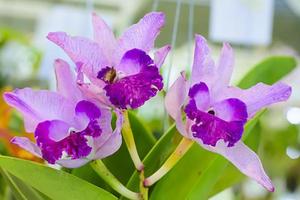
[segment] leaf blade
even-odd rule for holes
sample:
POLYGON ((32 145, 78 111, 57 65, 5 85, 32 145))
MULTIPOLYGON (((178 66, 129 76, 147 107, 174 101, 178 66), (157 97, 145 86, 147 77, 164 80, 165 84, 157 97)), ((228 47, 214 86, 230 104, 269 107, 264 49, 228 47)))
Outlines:
POLYGON ((36 163, 11 157, 4 156, 0 156, 0 166, 4 169, 18 178, 47 196, 52 199, 72 199, 77 200, 90 199, 115 200, 116 198, 111 194, 106 191, 72 175, 62 171, 56 170, 46 166, 36 163))

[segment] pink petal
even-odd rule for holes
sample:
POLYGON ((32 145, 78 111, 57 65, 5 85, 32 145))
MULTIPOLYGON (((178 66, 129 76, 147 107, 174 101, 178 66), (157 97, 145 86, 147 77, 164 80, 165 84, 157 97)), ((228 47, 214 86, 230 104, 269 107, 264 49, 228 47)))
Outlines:
MULTIPOLYGON (((116 111, 117 119, 116 123, 116 127, 114 131, 112 132, 110 132, 108 131, 111 130, 111 126, 107 132, 102 131, 107 134, 103 135, 102 134, 99 138, 100 142, 99 143, 98 141, 96 154, 94 159, 101 159, 109 156, 116 152, 120 147, 122 143, 121 128, 122 130, 123 120, 122 112, 116 111)), ((107 117, 106 117, 108 119, 112 119, 107 117)), ((107 120, 106 125, 108 121, 107 120)))
POLYGON ((66 98, 71 100, 75 103, 80 99, 82 99, 82 96, 80 91, 78 87, 77 87, 75 74, 72 72, 68 63, 61 59, 56 59, 55 62, 54 66, 55 66, 56 79, 57 83, 57 91, 66 98))
POLYGON ((97 138, 94 138, 94 145, 96 150, 100 148, 112 134, 113 132, 111 124, 112 118, 111 110, 112 109, 99 106, 100 107, 101 115, 100 119, 98 121, 100 127, 102 131, 101 136, 97 138))
POLYGON ((56 163, 64 167, 69 168, 76 168, 80 167, 84 165, 90 161, 89 159, 60 159, 62 160, 58 160, 56 163))
POLYGON ((105 56, 104 49, 97 43, 90 40, 86 38, 80 37, 72 37, 63 32, 52 32, 48 34, 47 38, 62 48, 69 56, 75 63, 76 65, 80 65, 84 73, 89 77, 96 78, 99 71, 103 68, 107 66, 111 66, 111 61, 105 56))
POLYGON ((107 140, 97 151, 94 159, 102 159, 107 157, 111 155, 117 151, 120 147, 122 143, 122 137, 120 133, 113 133, 107 140))
MULTIPOLYGON (((105 93, 105 89, 104 91, 103 87, 97 87, 100 85, 96 85, 91 83, 84 83, 78 82, 78 86, 82 93, 84 94, 86 98, 91 100, 92 99, 101 102, 103 104, 108 105, 106 106, 111 106, 111 104, 108 98, 105 93)), ((103 85, 104 87, 104 84, 103 85)))
POLYGON ((219 102, 214 105, 213 106, 215 113, 216 111, 216 116, 223 120, 228 121, 226 122, 237 121, 242 121, 246 122, 247 120, 248 115, 247 112, 247 108, 244 102, 243 102, 238 99, 233 98, 229 98, 219 102))
MULTIPOLYGON (((97 16, 96 13, 93 13, 92 18, 94 34, 94 38, 101 48, 103 48, 103 53, 104 53, 106 58, 110 60, 112 62, 114 61, 114 57, 113 56, 114 52, 117 47, 117 41, 111 29, 110 28, 101 17, 97 16)), ((118 64, 119 63, 114 63, 114 65, 118 64)))
POLYGON ((10 141, 13 143, 24 149, 34 155, 40 158, 42 157, 41 155, 41 151, 38 146, 27 138, 25 137, 15 137, 10 141))
POLYGON ((166 57, 171 49, 171 46, 169 45, 165 45, 165 46, 159 49, 155 52, 154 58, 154 62, 158 68, 160 68, 164 62, 166 57))
POLYGON ((228 43, 224 43, 223 46, 219 60, 216 74, 217 78, 217 81, 216 81, 214 86, 213 93, 217 93, 220 92, 229 85, 231 77, 233 71, 234 61, 234 55, 233 51, 231 47, 228 43))
POLYGON ((215 152, 223 156, 227 159, 233 164, 243 173, 247 176, 255 180, 264 187, 268 190, 272 192, 274 191, 274 187, 270 179, 267 175, 264 170, 261 162, 258 156, 249 148, 242 142, 241 141, 236 143, 233 147, 227 147, 225 143, 221 141, 218 142, 216 147, 205 145, 199 140, 196 141, 201 145, 201 146, 210 151, 215 152))
POLYGON ((48 137, 52 140, 56 142, 60 141, 67 137, 69 135, 69 131, 70 125, 62 121, 58 120, 52 120, 50 124, 49 122, 48 133, 48 137))
POLYGON ((126 52, 125 53, 122 58, 119 65, 116 66, 117 71, 122 73, 121 76, 128 76, 138 74, 144 68, 146 68, 150 65, 152 65, 153 61, 150 56, 146 54, 147 53, 143 51, 138 49, 133 49, 126 52))
POLYGON ((169 89, 169 90, 166 95, 165 100, 165 106, 168 113, 171 117, 175 120, 178 131, 183 135, 187 135, 186 129, 184 127, 182 120, 182 107, 184 104, 188 94, 188 84, 185 78, 185 74, 182 73, 169 89))
POLYGON ((161 29, 164 25, 165 21, 165 17, 164 13, 160 12, 152 12, 147 14, 138 22, 139 23, 133 25, 126 30, 119 39, 118 41, 119 45, 119 49, 116 53, 116 57, 120 60, 125 52, 132 49, 136 48, 145 51, 147 54, 154 46, 154 42, 161 29))
POLYGON ((248 89, 244 90, 237 88, 231 87, 225 90, 224 91, 223 93, 219 95, 218 99, 223 99, 231 97, 237 98, 244 102, 247 106, 247 110, 249 117, 253 117, 257 111, 271 104, 283 101, 285 101, 290 97, 291 93, 291 87, 283 83, 278 82, 270 86, 262 83, 259 83, 252 87, 248 89))
POLYGON ((215 66, 214 62, 211 57, 210 50, 205 39, 205 38, 200 35, 196 35, 195 43, 194 58, 194 59, 191 76, 191 85, 192 87, 195 83, 204 82, 205 82, 209 88, 210 90, 212 86, 212 85, 215 81, 215 66))
POLYGON ((195 100, 196 105, 199 110, 205 111, 209 109, 211 105, 210 104, 210 93, 208 88, 206 84, 202 82, 201 82, 192 86, 189 90, 189 97, 195 100))
POLYGON ((24 117, 25 128, 27 132, 34 132, 35 129, 38 123, 47 120, 51 120, 55 119, 70 122, 68 123, 73 124, 74 108, 76 107, 72 103, 57 93, 44 90, 35 91, 29 88, 23 89, 18 89, 13 92, 8 92, 4 93, 4 100, 11 106, 15 108, 20 112, 21 112, 24 117))

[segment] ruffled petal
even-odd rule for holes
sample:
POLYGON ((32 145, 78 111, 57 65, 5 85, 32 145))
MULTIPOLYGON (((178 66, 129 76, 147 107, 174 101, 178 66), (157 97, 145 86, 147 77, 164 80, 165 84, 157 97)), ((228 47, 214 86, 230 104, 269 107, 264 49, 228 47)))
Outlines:
POLYGON ((127 52, 122 60, 122 64, 117 68, 128 75, 131 74, 133 75, 126 76, 111 83, 108 83, 104 88, 109 99, 112 104, 119 108, 124 109, 130 108, 134 109, 139 107, 152 97, 159 91, 163 88, 163 84, 161 75, 160 75, 157 67, 153 63, 150 57, 146 55, 143 51, 135 49, 127 52))
POLYGON ((243 173, 247 176, 255 180, 260 184, 266 188, 268 190, 272 192, 274 191, 274 187, 270 179, 267 175, 264 170, 261 162, 258 156, 249 148, 242 142, 241 141, 237 143, 232 147, 227 147, 224 143, 220 141, 215 148, 207 145, 204 145, 200 140, 196 140, 201 146, 210 151, 215 152, 223 156, 227 159, 234 165, 243 173))
POLYGON ((71 100, 75 103, 80 99, 82 99, 82 96, 80 91, 78 87, 77 87, 75 74, 72 72, 68 63, 61 59, 57 59, 54 64, 56 76, 57 86, 57 91, 66 98, 71 100))
POLYGON ((199 82, 199 81, 204 82, 205 82, 210 89, 215 81, 215 75, 216 71, 214 61, 212 60, 210 50, 205 39, 205 38, 200 35, 196 35, 195 43, 194 58, 194 59, 191 76, 191 84, 189 85, 193 85, 199 82))
POLYGON ((43 158, 49 162, 50 164, 54 164, 58 160, 62 159, 63 152, 66 152, 68 157, 71 159, 85 158, 91 153, 92 149, 88 144, 87 136, 98 137, 101 133, 101 129, 96 124, 92 123, 84 130, 80 132, 73 131, 69 131, 69 126, 63 122, 55 120, 50 121, 46 121, 39 123, 35 131, 35 136, 37 143, 41 150, 43 158))
POLYGON ((92 14, 92 19, 94 35, 94 39, 99 45, 103 50, 104 51, 102 51, 106 58, 111 61, 113 65, 116 65, 118 63, 114 63, 115 58, 113 57, 115 49, 117 48, 117 41, 110 27, 106 24, 104 20, 95 13, 92 14))
POLYGON ((41 158, 42 157, 41 152, 38 146, 27 138, 25 137, 15 137, 10 141, 13 143, 24 149, 34 155, 41 158))
POLYGON ((62 48, 69 56, 75 63, 76 65, 80 65, 83 71, 87 76, 92 78, 96 78, 98 71, 107 66, 111 66, 111 61, 105 56, 104 49, 97 43, 90 40, 86 38, 80 37, 74 37, 70 36, 63 32, 52 32, 48 34, 47 38, 62 48))
POLYGON ((258 83, 258 84, 248 89, 244 90, 237 88, 231 87, 223 91, 218 97, 220 99, 225 99, 231 97, 239 99, 245 103, 247 107, 247 111, 250 118, 254 116, 256 112, 265 107, 271 104, 283 101, 285 101, 290 97, 291 93, 291 87, 285 84, 279 82, 270 86, 262 83, 258 83))
POLYGON ((177 129, 182 135, 187 136, 187 132, 183 124, 182 117, 182 108, 188 95, 188 84, 185 78, 185 74, 183 73, 182 73, 173 84, 169 89, 166 95, 165 100, 165 106, 166 110, 171 117, 175 120, 177 129))
POLYGON ((157 67, 160 68, 163 64, 168 54, 171 49, 171 46, 169 45, 167 45, 157 50, 154 55, 154 62, 157 67))
POLYGON ((164 25, 165 21, 165 17, 164 13, 160 12, 152 12, 147 14, 138 22, 139 23, 133 25, 126 30, 119 39, 118 41, 119 45, 119 49, 116 53, 116 57, 120 60, 123 56, 126 51, 136 48, 148 52, 153 48, 154 44, 154 42, 161 29, 164 25))
POLYGON ((195 121, 192 125, 190 130, 194 138, 200 138, 204 144, 208 145, 215 146, 219 140, 223 140, 227 143, 228 147, 232 146, 241 139, 245 122, 240 120, 227 122, 220 118, 216 117, 214 112, 205 112, 198 110, 194 99, 191 99, 186 106, 184 111, 189 119, 195 121))
POLYGON ((27 132, 34 132, 35 128, 36 128, 37 124, 45 120, 51 120, 55 119, 65 121, 73 125, 74 108, 75 106, 69 101, 62 96, 54 92, 51 92, 44 90, 35 91, 29 88, 23 89, 18 89, 13 92, 4 93, 4 98, 7 103, 11 106, 15 108, 20 112, 21 112, 24 118, 25 128, 27 132))
POLYGON ((143 51, 139 49, 133 49, 128 51, 127 51, 122 58, 120 64, 117 66, 116 67, 117 73, 121 73, 121 76, 128 76, 138 74, 142 69, 147 67, 150 65, 154 65, 153 62, 153 61, 150 56, 149 56, 143 51))
MULTIPOLYGON (((37 144, 40 148, 42 153, 42 157, 51 164, 55 164, 55 162, 61 158, 64 149, 64 145, 54 141, 50 137, 51 134, 55 134, 55 130, 56 124, 57 121, 52 121, 54 122, 49 121, 45 121, 43 122, 38 124, 38 125, 35 131, 35 136, 37 143, 37 144)), ((62 135, 66 136, 68 135, 68 131, 66 132, 59 133, 62 135)))

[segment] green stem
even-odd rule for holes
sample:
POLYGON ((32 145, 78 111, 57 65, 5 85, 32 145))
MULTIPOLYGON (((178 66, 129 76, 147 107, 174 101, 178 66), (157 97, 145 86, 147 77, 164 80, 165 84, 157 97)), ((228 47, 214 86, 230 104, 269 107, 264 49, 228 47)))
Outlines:
POLYGON ((144 166, 138 154, 134 139, 128 115, 128 111, 124 111, 123 116, 124 114, 124 122, 122 131, 123 137, 127 146, 129 153, 133 162, 135 166, 138 171, 142 171, 144 168, 144 166))
POLYGON ((144 170, 140 171, 140 193, 142 200, 148 200, 148 189, 149 188, 145 187, 144 182, 145 178, 144 174, 144 170))
POLYGON ((132 191, 127 188, 110 172, 101 160, 95 160, 90 163, 91 166, 104 181, 108 184, 116 191, 123 196, 129 199, 134 200, 140 200, 140 194, 132 191))
POLYGON ((176 164, 183 156, 189 150, 193 143, 193 141, 189 139, 184 137, 179 144, 175 150, 160 168, 153 174, 149 177, 144 180, 144 185, 147 187, 151 186, 159 180, 173 168, 176 164))

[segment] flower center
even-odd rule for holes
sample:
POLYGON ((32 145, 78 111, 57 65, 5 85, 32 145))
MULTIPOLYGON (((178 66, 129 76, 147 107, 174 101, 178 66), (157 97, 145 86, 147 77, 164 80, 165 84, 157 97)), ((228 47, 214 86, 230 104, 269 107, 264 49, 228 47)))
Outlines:
POLYGON ((214 116, 215 115, 215 111, 212 109, 211 108, 208 112, 208 114, 210 114, 214 116))
POLYGON ((113 68, 115 67, 110 67, 106 66, 108 67, 104 68, 98 72, 97 78, 102 80, 106 83, 110 83, 110 84, 114 82, 116 80, 117 74, 115 69, 113 68))

